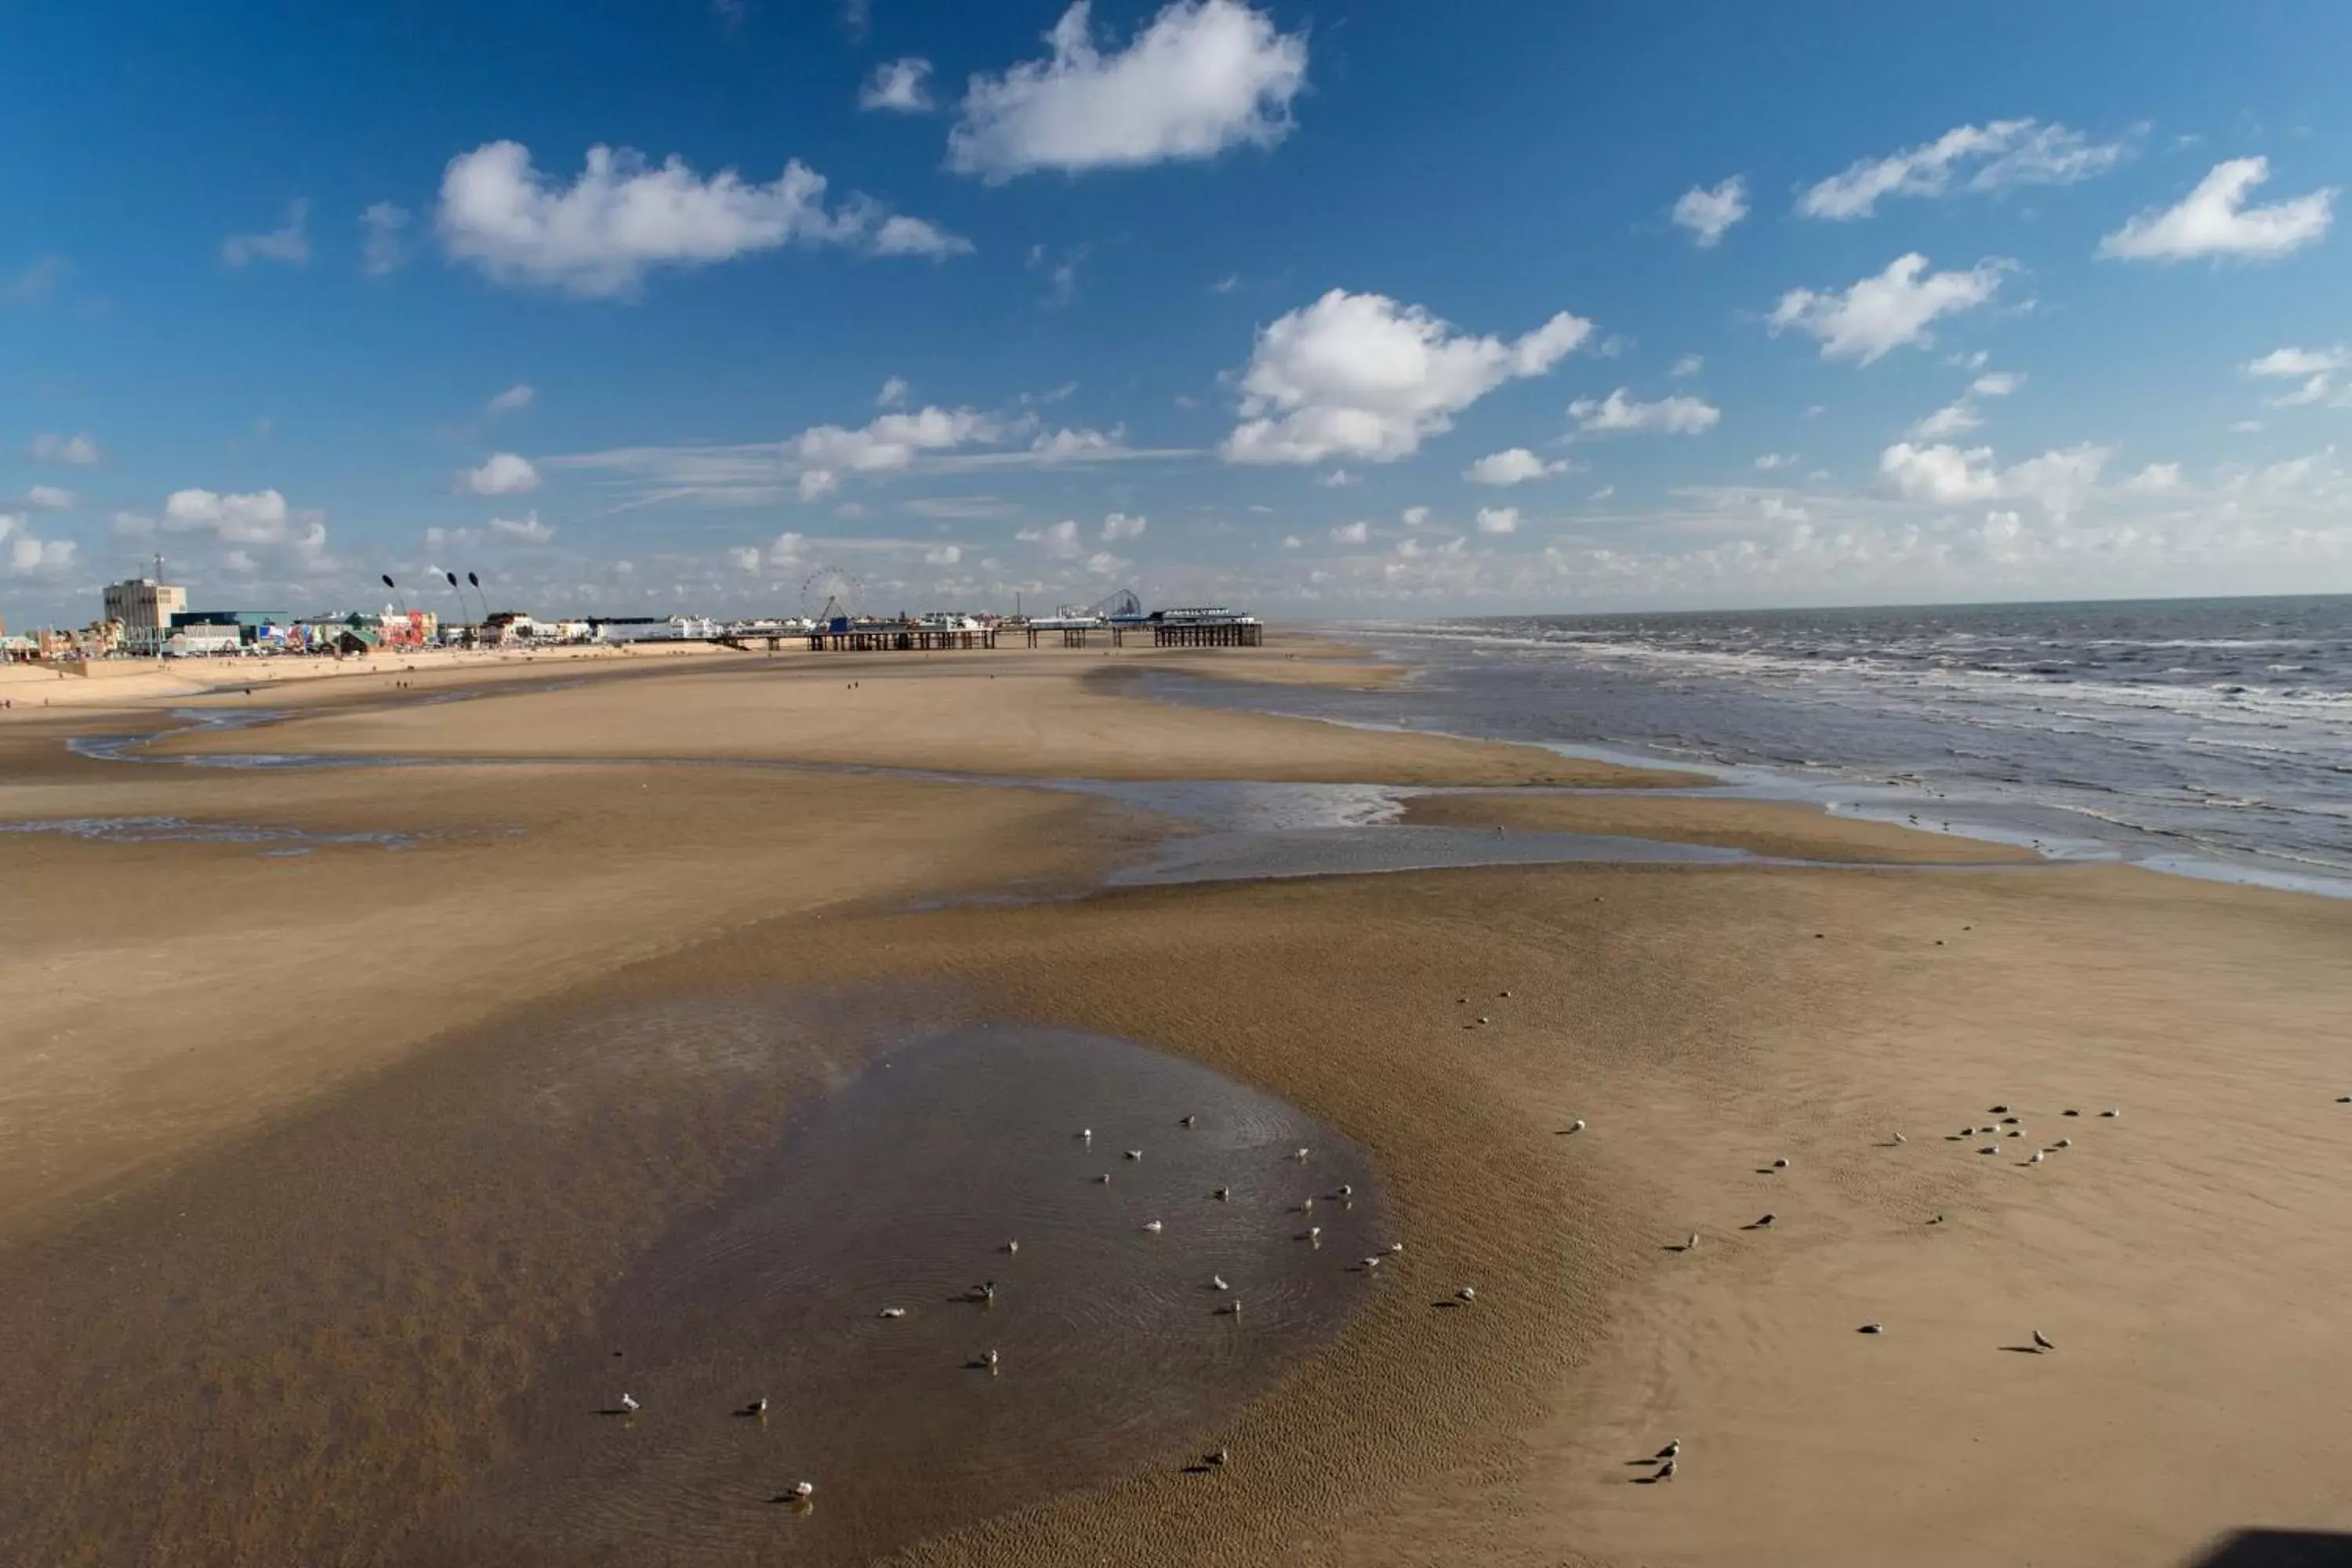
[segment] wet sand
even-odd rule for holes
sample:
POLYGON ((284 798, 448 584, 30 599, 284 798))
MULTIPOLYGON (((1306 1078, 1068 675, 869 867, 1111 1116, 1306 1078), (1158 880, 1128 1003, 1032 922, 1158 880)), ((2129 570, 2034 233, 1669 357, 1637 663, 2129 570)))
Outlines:
MULTIPOLYGON (((925 867, 976 890, 1068 889, 1131 854, 1141 828, 1101 800, 898 780, 642 763, 252 774, 44 762, 0 783, 7 815, 152 815, 422 836, 415 850, 343 844, 275 861, 251 845, 0 836, 0 864, 38 878, 31 910, 109 909, 100 924, 6 912, 0 983, 36 1003, 0 1020, 0 1125, 16 1149, 37 1126, 46 1184, 0 1219, 2 1557, 84 1563, 419 1561, 453 1542, 492 1562, 638 1561, 643 1542, 531 1511, 590 1450, 533 1438, 534 1420, 599 1444, 616 1423, 564 1406, 616 1347, 720 1404, 791 1371, 691 1351, 763 1300, 772 1276, 713 1239, 772 1223, 786 1130, 872 1071, 878 1046, 989 1022, 1141 1042, 1275 1098, 1360 1152, 1403 1253, 1320 1347, 1302 1346, 1235 1408, 1195 1409, 1062 1490, 943 1509, 901 1558, 919 1563, 2185 1563, 2232 1530, 2352 1532, 2339 1304, 2352 1286, 2340 1241, 2352 1143, 2341 1022, 2352 1014, 2352 910, 2328 901, 2082 866, 1881 868, 1570 865, 1134 889, 1028 904, 915 908, 925 867), (864 1028, 808 1029, 809 1007, 859 997, 864 1028), (442 899, 434 920, 382 919, 389 889, 442 899), (235 932, 190 931, 184 910, 218 889, 235 932), (1632 1461, 1677 1436, 1686 1447, 1672 1483, 1632 1461), (1186 1468, 1213 1442, 1234 1462, 1210 1477, 1186 1468), (319 925, 318 910, 367 898, 368 916, 319 925), (2021 1138, 1959 1137, 2011 1113, 2021 1138)), ((887 1455, 699 1560, 787 1562, 903 1507, 887 1455)), ((1748 834, 1800 832, 1785 820, 1697 815, 1722 803, 1612 795, 1575 802, 1592 831, 1748 834)), ((724 1415, 672 1452, 765 1476, 770 1457, 724 1415)), ((1094 735, 1107 773, 1166 709, 1138 702, 1094 735)), ((1010 762, 992 739, 949 725, 927 765, 1010 762)), ((668 1471, 624 1454, 616 1496, 651 1496, 668 1471)), ((1414 763, 1441 773, 1492 769, 1483 750, 1414 763)), ((1379 779, 1402 760, 1359 752, 1343 767, 1379 779)))
POLYGON ((1406 824, 1532 831, 1600 834, 1734 848, 1771 858, 1839 862, 1951 864, 2035 861, 2031 849, 1828 814, 1807 805, 1744 800, 1465 793, 1416 795, 1406 801, 1402 819, 1406 824))

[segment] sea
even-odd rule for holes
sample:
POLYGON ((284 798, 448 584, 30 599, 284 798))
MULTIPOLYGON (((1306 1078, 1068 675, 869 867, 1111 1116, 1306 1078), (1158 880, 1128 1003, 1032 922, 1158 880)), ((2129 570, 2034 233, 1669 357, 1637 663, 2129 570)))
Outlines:
POLYGON ((1261 691, 1241 701, 1351 722, 1541 743, 1575 754, 1701 767, 1736 794, 1814 800, 1836 811, 2042 847, 2056 857, 2126 859, 2162 870, 2352 897, 2352 595, 1582 616, 1527 616, 1347 625, 1330 629, 1414 667, 1414 679, 1385 692, 1261 691))

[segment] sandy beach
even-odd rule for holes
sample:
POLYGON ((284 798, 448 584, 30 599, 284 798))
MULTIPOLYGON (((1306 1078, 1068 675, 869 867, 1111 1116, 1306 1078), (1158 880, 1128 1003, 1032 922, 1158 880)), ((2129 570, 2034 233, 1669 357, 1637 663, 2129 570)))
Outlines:
MULTIPOLYGON (((30 1563, 1221 1563, 1567 1564, 2197 1563, 2245 1530, 2352 1533, 2342 1358, 2352 910, 2337 902, 2082 865, 1774 804, 1643 792, 1693 781, 1548 752, 1151 701, 1152 656, 1092 649, 932 658, 718 656, 656 667, 361 674, 247 696, 171 692, 0 731, 0 1557, 30 1563), (1229 1147, 1256 1268, 1302 1302, 1297 1335, 1255 1359, 1212 1356, 1206 1294, 1001 1320, 1022 1358, 1077 1357, 1118 1400, 978 1374, 1007 1413, 1074 1439, 1010 1456, 992 1484, 892 1507, 925 1443, 973 1447, 975 1330, 873 1366, 872 1452, 814 1440, 861 1415, 855 1368, 872 1314, 845 1295, 789 1332, 761 1329, 798 1296, 743 1258, 849 1244, 870 1216, 795 1243, 761 1195, 800 1178, 810 1115, 872 1094, 896 1051, 1014 1026, 1136 1042, 1172 1064, 1102 1122, 1106 1160, 1184 1247, 1208 1167, 1158 1169, 1178 1101, 1255 1106, 1229 1147), (1002 784, 1045 777, 1314 781, 1413 786, 1410 822, 1705 843, 1808 864, 1524 866, 1098 889, 1172 825, 1083 795, 1002 784), (281 715, 253 728, 184 731, 132 762, 69 755, 68 735, 169 729, 169 708, 281 715), (185 766, 199 752, 351 758, 336 768, 185 766), (1280 1161, 1323 1129, 1330 1176, 1280 1161), (805 1514, 769 1500, 802 1475, 822 1489, 805 1514), (1340 1169, 1378 1203, 1334 1218, 1340 1169), (647 1405, 631 1422, 594 1413, 626 1387, 647 1405), (628 1507, 565 1509, 591 1483, 628 1507), (1675 1475, 1633 1462, 1681 1439, 1675 1475)), ((1019 1204, 1018 1183, 1092 1179, 1055 1127, 1050 1154, 982 1179, 899 1268, 937 1298, 1003 1267, 999 1221, 1087 1231, 1076 1188, 1019 1204)), ((1246 679, 1368 685, 1396 674, 1349 649, 1280 644, 1163 666, 1246 679)), ((1022 1295, 1088 1303, 1120 1251, 1079 1267, 1034 1241, 1022 1295)), ((1014 1095, 971 1122, 1031 1134, 1014 1095)))

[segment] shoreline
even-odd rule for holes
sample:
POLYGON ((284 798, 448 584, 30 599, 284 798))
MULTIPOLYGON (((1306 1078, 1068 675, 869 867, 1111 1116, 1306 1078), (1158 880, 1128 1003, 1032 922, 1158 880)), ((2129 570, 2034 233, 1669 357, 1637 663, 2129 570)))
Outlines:
MULTIPOLYGON (((92 1436, 77 1456, 29 1428, 11 1444, 51 1489, 0 1512, 0 1542, 51 1541, 73 1502, 138 1496, 121 1528, 267 1555, 299 1532, 456 1507, 507 1449, 505 1411, 667 1226, 721 1198, 751 1149, 859 1059, 852 1037, 602 1055, 561 1031, 710 996, 900 994, 903 1016, 1078 1028, 1173 1051, 1298 1108, 1365 1152, 1408 1250, 1343 1329, 1238 1417, 1124 1479, 972 1521, 908 1552, 919 1563, 1235 1562, 1963 1563, 2025 1536, 2074 1562, 2177 1560, 2221 1530, 2259 1522, 2352 1530, 2328 1480, 2352 1461, 2328 1341, 2342 1271, 2325 1218, 2346 1173, 2335 1021, 2352 1013, 2352 926, 2340 904, 2101 866, 1990 866, 1933 878, 1871 868, 1572 864, 1101 889, 1100 868, 1166 830, 1097 800, 1035 791, 582 757, 558 767, 347 768, 274 773, 97 763, 0 783, 0 815, 95 805, 414 834, 408 850, 345 844, 275 860, 247 846, 0 839, 36 910, 79 899, 116 912, 110 947, 74 925, 0 915, 0 961, 36 1006, 0 1025, 0 1122, 53 1130, 48 1196, 0 1203, 0 1266, 39 1321, 79 1324, 91 1349, 19 1357, 0 1429, 58 1404, 43 1371, 92 1354, 169 1408, 187 1327, 163 1328, 168 1292, 121 1292, 99 1237, 194 1215, 148 1267, 216 1317, 215 1384, 289 1415, 200 1454, 92 1436), (201 1461, 333 1490, 332 1515, 223 1519, 152 1467, 201 1461), (2040 1140, 2074 1135, 2042 1168, 1977 1156, 1951 1130, 2013 1101, 2040 1140), (365 1388, 386 1469, 304 1424, 365 1388), (431 880, 445 913, 316 923, 316 912, 431 880), (950 866, 972 891, 1092 888, 1078 899, 927 908, 922 884, 950 866), (1626 1460, 1681 1435, 1692 1461, 1672 1488, 1628 1486, 1626 1460), (387 1316, 362 1315, 306 1283, 382 1268, 387 1316), (2196 1486, 2151 1487, 2200 1422, 2217 1433, 2196 1486), (146 1162, 56 1187, 65 1138, 89 1172, 139 1147, 146 1162), (80 991, 103 1002, 114 1079, 79 1079, 100 1037, 80 991), (299 1028, 310 1015, 398 1019, 373 1038, 299 1028), (256 994, 292 1029, 268 1043, 228 998, 256 994), (2005 1355, 2017 1316, 2053 1332, 2053 1356, 2005 1355), (279 1347, 330 1342, 383 1361, 373 1373, 279 1347), (1213 1438, 1237 1463, 1205 1479, 1174 1462, 1213 1438), (188 908, 230 910, 236 929, 188 929, 188 908), (259 1300, 271 1338, 227 1331, 259 1300), (1950 1475, 1948 1504, 1922 1497, 1920 1476, 1950 1475)), ((1418 795, 1407 809, 1809 842, 1817 852, 1950 854, 1950 840, 1783 805, 1635 794, 1418 795)), ((460 742, 485 708, 561 727, 573 691, 398 710, 460 742)), ((1181 708, 1093 690, 1077 711, 1124 710, 1084 735, 1099 761, 1181 708)), ((701 681, 683 675, 585 688, 621 726, 701 681)), ((1316 728, 1252 725, 1250 767, 1279 775, 1316 728)), ((1360 734, 1320 772, 1395 769, 1390 741, 1360 734)), ((1493 760, 1455 752, 1423 737, 1413 766, 1475 774, 1493 760)), ((373 722, 366 694, 299 723, 373 722)), ((987 686, 895 708, 909 723, 987 686)), ((942 758, 1000 743, 934 730, 942 758)))

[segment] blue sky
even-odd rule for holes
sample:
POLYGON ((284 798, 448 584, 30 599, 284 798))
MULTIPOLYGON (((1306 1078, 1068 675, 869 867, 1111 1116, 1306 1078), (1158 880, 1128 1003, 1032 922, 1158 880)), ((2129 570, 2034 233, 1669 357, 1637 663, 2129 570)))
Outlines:
POLYGON ((203 604, 310 609, 380 603, 377 574, 478 570, 499 599, 544 613, 791 610, 821 568, 855 574, 872 609, 1084 603, 1131 584, 1151 603, 1210 598, 1313 616, 2352 589, 2352 487, 2336 452, 2352 414, 2352 303, 2335 222, 2352 157, 2340 80, 2352 11, 2334 5, 1878 7, 1460 5, 656 0, 583 6, 14 4, 0 69, 0 615, 16 626, 94 615, 98 585, 159 551, 203 604))

